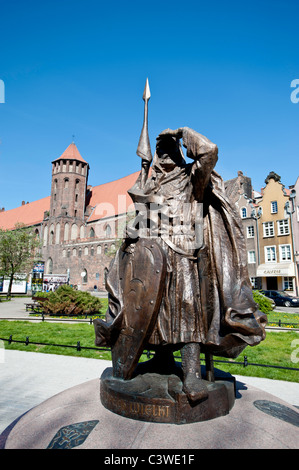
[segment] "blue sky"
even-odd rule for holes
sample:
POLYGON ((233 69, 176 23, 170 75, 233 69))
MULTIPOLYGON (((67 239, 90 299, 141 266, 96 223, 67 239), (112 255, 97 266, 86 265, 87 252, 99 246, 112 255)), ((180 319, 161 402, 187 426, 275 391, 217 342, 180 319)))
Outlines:
POLYGON ((287 0, 233 1, 158 1, 46 0, 0 0, 0 78, 5 84, 5 103, 0 104, 0 206, 9 209, 19 206, 22 200, 31 201, 50 195, 51 161, 59 157, 74 138, 81 155, 91 166, 89 182, 93 186, 120 178, 140 169, 140 160, 136 153, 143 117, 143 89, 148 76, 151 92, 149 107, 149 130, 153 152, 156 137, 163 129, 188 126, 205 135, 219 146, 219 159, 216 169, 225 180, 235 177, 239 169, 252 178, 254 189, 260 190, 268 173, 273 170, 280 175, 286 187, 295 183, 298 176, 299 138, 299 104, 291 101, 291 80, 299 79, 298 28, 299 2, 287 0))

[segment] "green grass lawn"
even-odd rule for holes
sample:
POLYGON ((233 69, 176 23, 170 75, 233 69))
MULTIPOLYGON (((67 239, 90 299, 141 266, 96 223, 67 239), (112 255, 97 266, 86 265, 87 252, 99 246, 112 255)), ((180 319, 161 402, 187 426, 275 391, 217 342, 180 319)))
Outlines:
POLYGON ((268 326, 271 326, 273 323, 273 326, 277 326, 277 324, 280 320, 283 327, 294 327, 299 328, 299 310, 298 313, 292 313, 280 312, 275 310, 267 315, 268 319, 268 326))
MULTIPOLYGON (((95 348, 94 341, 94 328, 92 324, 86 323, 77 323, 67 324, 63 322, 59 323, 45 322, 13 321, 1 320, 0 325, 0 338, 7 340, 11 334, 13 340, 25 341, 29 336, 29 344, 11 342, 10 345, 7 341, 3 341, 5 349, 15 349, 45 353, 67 355, 111 360, 110 351, 87 349, 79 351, 75 348, 30 344, 30 342, 76 346, 79 340, 81 347, 95 348)), ((295 368, 299 368, 298 364, 292 362, 291 357, 295 347, 293 341, 299 339, 299 334, 294 331, 283 332, 273 331, 267 331, 266 339, 256 347, 248 347, 235 359, 228 364, 217 362, 217 360, 228 360, 214 357, 215 367, 233 374, 249 376, 263 377, 280 380, 299 382, 299 372, 289 370, 252 366, 235 365, 231 362, 242 362, 246 354, 248 363, 254 363, 295 368)), ((147 360, 146 354, 140 360, 147 360)))

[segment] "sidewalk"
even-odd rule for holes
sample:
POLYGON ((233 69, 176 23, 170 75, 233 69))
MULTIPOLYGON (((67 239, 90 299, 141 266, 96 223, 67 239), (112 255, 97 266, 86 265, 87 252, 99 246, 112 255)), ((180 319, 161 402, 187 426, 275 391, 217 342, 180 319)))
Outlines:
MULTIPOLYGON (((104 369, 111 366, 111 362, 95 359, 79 358, 67 356, 10 350, 2 350, 2 358, 0 354, 0 382, 1 386, 0 403, 0 433, 20 415, 58 393, 75 386, 94 379, 99 379, 104 369)), ((255 387, 281 399, 291 405, 299 407, 299 383, 295 383, 254 377, 235 376, 239 389, 244 389, 246 385, 255 387)))

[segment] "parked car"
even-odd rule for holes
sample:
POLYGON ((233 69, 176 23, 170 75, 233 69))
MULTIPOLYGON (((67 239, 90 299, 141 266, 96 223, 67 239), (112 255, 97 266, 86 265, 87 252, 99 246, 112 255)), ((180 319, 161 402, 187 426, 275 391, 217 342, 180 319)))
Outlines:
POLYGON ((287 293, 282 291, 268 290, 263 290, 262 293, 266 296, 273 300, 277 306, 278 305, 288 307, 299 307, 299 298, 297 297, 293 297, 288 294, 287 293))

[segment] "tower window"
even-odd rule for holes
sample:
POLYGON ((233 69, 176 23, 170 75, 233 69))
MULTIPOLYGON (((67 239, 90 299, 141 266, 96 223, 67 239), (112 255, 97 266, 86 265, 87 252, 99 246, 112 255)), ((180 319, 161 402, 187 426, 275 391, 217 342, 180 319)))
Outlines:
POLYGON ((65 178, 64 183, 64 188, 67 189, 68 189, 69 185, 69 179, 67 178, 65 178))

